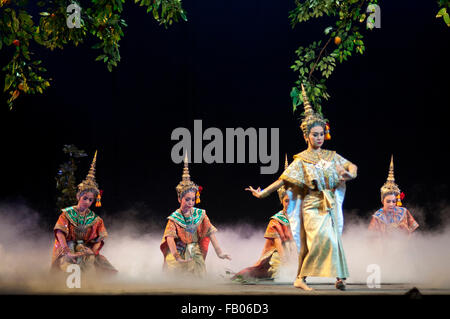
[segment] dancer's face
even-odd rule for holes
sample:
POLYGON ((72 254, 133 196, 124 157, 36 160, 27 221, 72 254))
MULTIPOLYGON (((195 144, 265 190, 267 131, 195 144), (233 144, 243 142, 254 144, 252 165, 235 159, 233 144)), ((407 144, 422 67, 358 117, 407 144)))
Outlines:
POLYGON ((392 213, 394 210, 395 209, 397 200, 395 195, 386 195, 383 200, 383 210, 386 212, 392 213))
POLYGON ((321 147, 323 145, 324 141, 324 130, 322 126, 318 125, 313 127, 312 127, 307 137, 307 139, 312 148, 317 149, 321 147))
POLYGON ((90 192, 88 192, 81 194, 78 198, 78 209, 82 212, 89 208, 93 202, 95 198, 94 193, 90 192))
POLYGON ((180 202, 180 208, 184 214, 190 211, 194 205, 195 203, 195 196, 196 194, 192 191, 190 191, 184 194, 184 196, 180 199, 179 197, 178 201, 180 202))
POLYGON ((287 211, 287 210, 289 203, 290 199, 289 201, 289 196, 287 195, 285 195, 282 200, 283 210, 286 211, 287 211))

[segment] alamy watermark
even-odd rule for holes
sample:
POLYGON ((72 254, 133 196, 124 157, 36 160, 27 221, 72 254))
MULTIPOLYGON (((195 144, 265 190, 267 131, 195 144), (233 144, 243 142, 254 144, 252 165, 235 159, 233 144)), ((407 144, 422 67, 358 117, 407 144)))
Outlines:
MULTIPOLYGON (((77 3, 73 3, 68 5, 66 11, 70 15, 68 15, 66 23, 68 28, 81 28, 81 8, 77 3)), ((366 13, 369 13, 366 23, 367 28, 371 29, 376 28, 381 28, 381 10, 378 4, 369 4, 366 10, 366 13)))
POLYGON ((367 287, 372 289, 375 288, 380 288, 381 286, 381 269, 379 265, 377 264, 369 264, 366 269, 366 273, 367 272, 371 274, 368 276, 366 281, 367 287))
POLYGON ((65 12, 70 13, 67 18, 66 23, 67 27, 71 29, 74 28, 80 28, 81 26, 81 8, 78 4, 74 3, 71 3, 67 8, 65 12))
POLYGON ((243 128, 226 128, 224 134, 219 128, 211 127, 203 131, 202 120, 194 120, 194 124, 193 141, 191 133, 187 128, 181 127, 173 130, 171 136, 171 140, 179 141, 172 147, 171 156, 172 161, 177 164, 182 162, 187 151, 189 162, 198 163, 204 162, 209 164, 214 163, 245 163, 248 156, 248 163, 257 163, 259 162, 268 166, 261 166, 260 169, 261 174, 273 174, 277 172, 279 167, 279 128, 270 128, 270 142, 267 128, 248 128, 244 130, 243 128), (204 146, 203 141, 211 141, 204 146))
POLYGON ((81 270, 79 265, 77 264, 71 264, 67 267, 66 272, 71 274, 66 278, 66 286, 69 288, 81 288, 81 270))
POLYGON ((367 28, 371 29, 376 28, 381 28, 381 11, 380 7, 376 4, 369 4, 365 12, 370 14, 367 19, 366 24, 367 28))

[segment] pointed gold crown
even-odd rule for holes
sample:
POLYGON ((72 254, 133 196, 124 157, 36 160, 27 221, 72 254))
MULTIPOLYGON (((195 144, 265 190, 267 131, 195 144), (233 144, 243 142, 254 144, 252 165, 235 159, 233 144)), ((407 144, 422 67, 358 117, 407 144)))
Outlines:
POLYGON ((95 176, 96 168, 95 170, 97 155, 97 151, 96 151, 87 176, 85 180, 81 182, 78 186, 78 191, 80 192, 91 191, 95 193, 97 195, 99 192, 98 184, 96 183, 95 176))
POLYGON ((183 171, 182 178, 181 182, 177 185, 176 190, 179 198, 182 198, 186 192, 191 191, 197 193, 198 189, 198 187, 192 180, 191 182, 188 166, 188 157, 186 152, 184 160, 184 166, 183 171))
POLYGON ((320 123, 324 128, 325 129, 326 122, 322 116, 322 115, 314 111, 314 110, 310 104, 304 87, 302 83, 301 85, 302 89, 302 94, 304 106, 304 117, 301 123, 300 127, 305 135, 308 135, 310 130, 315 123, 320 123))
MULTIPOLYGON (((281 203, 287 191, 284 185, 277 190, 277 192, 281 203)), ((287 169, 289 165, 287 157, 287 154, 285 154, 285 165, 284 170, 286 170, 287 169)))
POLYGON ((387 180, 381 188, 381 200, 383 200, 385 195, 389 193, 391 193, 397 196, 399 193, 400 195, 400 190, 398 186, 395 182, 394 174, 394 170, 393 155, 391 155, 391 159, 390 164, 388 176, 387 180))

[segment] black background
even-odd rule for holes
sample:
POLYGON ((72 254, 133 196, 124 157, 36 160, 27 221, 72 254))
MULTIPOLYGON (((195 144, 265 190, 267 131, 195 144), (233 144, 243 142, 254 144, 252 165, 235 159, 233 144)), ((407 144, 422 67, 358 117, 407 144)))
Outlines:
MULTIPOLYGON (((74 144, 90 154, 80 163, 79 180, 86 176, 94 150, 98 149, 97 180, 104 191, 103 206, 98 212, 105 218, 131 215, 139 220, 151 222, 162 228, 168 214, 178 207, 175 188, 181 178, 182 165, 173 163, 170 154, 175 143, 170 137, 174 128, 185 127, 193 132, 194 118, 203 120, 203 130, 210 127, 224 128, 280 128, 280 172, 273 175, 260 175, 260 164, 190 164, 191 178, 204 188, 200 207, 206 209, 214 224, 242 222, 262 224, 280 208, 277 195, 258 201, 243 189, 249 185, 266 187, 281 175, 285 152, 291 157, 306 148, 299 127, 299 114, 293 114, 289 93, 297 77, 290 67, 294 63, 296 47, 324 38, 323 31, 330 24, 326 17, 291 27, 288 16, 294 1, 245 0, 187 1, 183 2, 189 22, 180 22, 167 29, 160 26, 138 5, 126 4, 123 16, 128 25, 120 45, 122 61, 110 74, 102 63, 94 61, 99 52, 90 48, 92 42, 51 52, 36 47, 36 54, 43 60, 53 84, 43 95, 19 97, 13 111, 9 111, 3 94, 0 112, 1 164, 0 203, 25 203, 39 212, 44 226, 51 228, 57 220, 55 178, 59 166, 65 159, 62 149, 64 144, 74 144)), ((322 106, 324 114, 330 121, 332 138, 323 148, 332 149, 359 166, 359 177, 348 184, 344 208, 369 221, 370 214, 380 206, 379 191, 387 176, 390 155, 394 153, 396 181, 406 194, 405 204, 425 207, 426 227, 437 227, 443 222, 439 211, 448 200, 448 133, 446 113, 448 108, 449 42, 450 28, 435 16, 439 8, 436 1, 402 1, 381 1, 381 28, 365 32, 366 51, 337 66, 327 85, 332 98, 322 106)), ((4 49, 0 52, 3 66, 9 60, 11 52, 4 49)))

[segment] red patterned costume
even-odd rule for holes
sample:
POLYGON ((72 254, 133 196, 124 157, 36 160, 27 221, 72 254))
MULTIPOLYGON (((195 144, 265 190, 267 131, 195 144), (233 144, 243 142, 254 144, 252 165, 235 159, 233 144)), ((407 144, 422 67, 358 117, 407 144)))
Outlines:
POLYGON ((245 268, 233 276, 231 280, 245 280, 250 278, 263 279, 274 279, 277 275, 279 271, 279 268, 284 260, 288 260, 297 255, 297 251, 291 230, 289 220, 284 212, 280 210, 280 212, 271 217, 270 221, 266 229, 264 236, 266 240, 261 257, 259 259, 253 266, 245 268), (283 247, 283 255, 282 257, 275 244, 275 239, 280 239, 283 247))
POLYGON ((96 269, 105 270, 109 272, 118 272, 104 256, 99 253, 104 244, 104 240, 108 235, 102 219, 91 210, 88 211, 84 217, 77 213, 75 206, 63 209, 54 228, 55 236, 55 240, 53 248, 51 268, 65 270, 69 264, 74 263, 65 258, 64 251, 56 236, 56 231, 62 231, 65 236, 67 245, 72 252, 80 251, 82 245, 91 248, 97 243, 101 243, 95 255, 78 257, 76 262, 82 269, 91 264, 95 266, 96 269))

